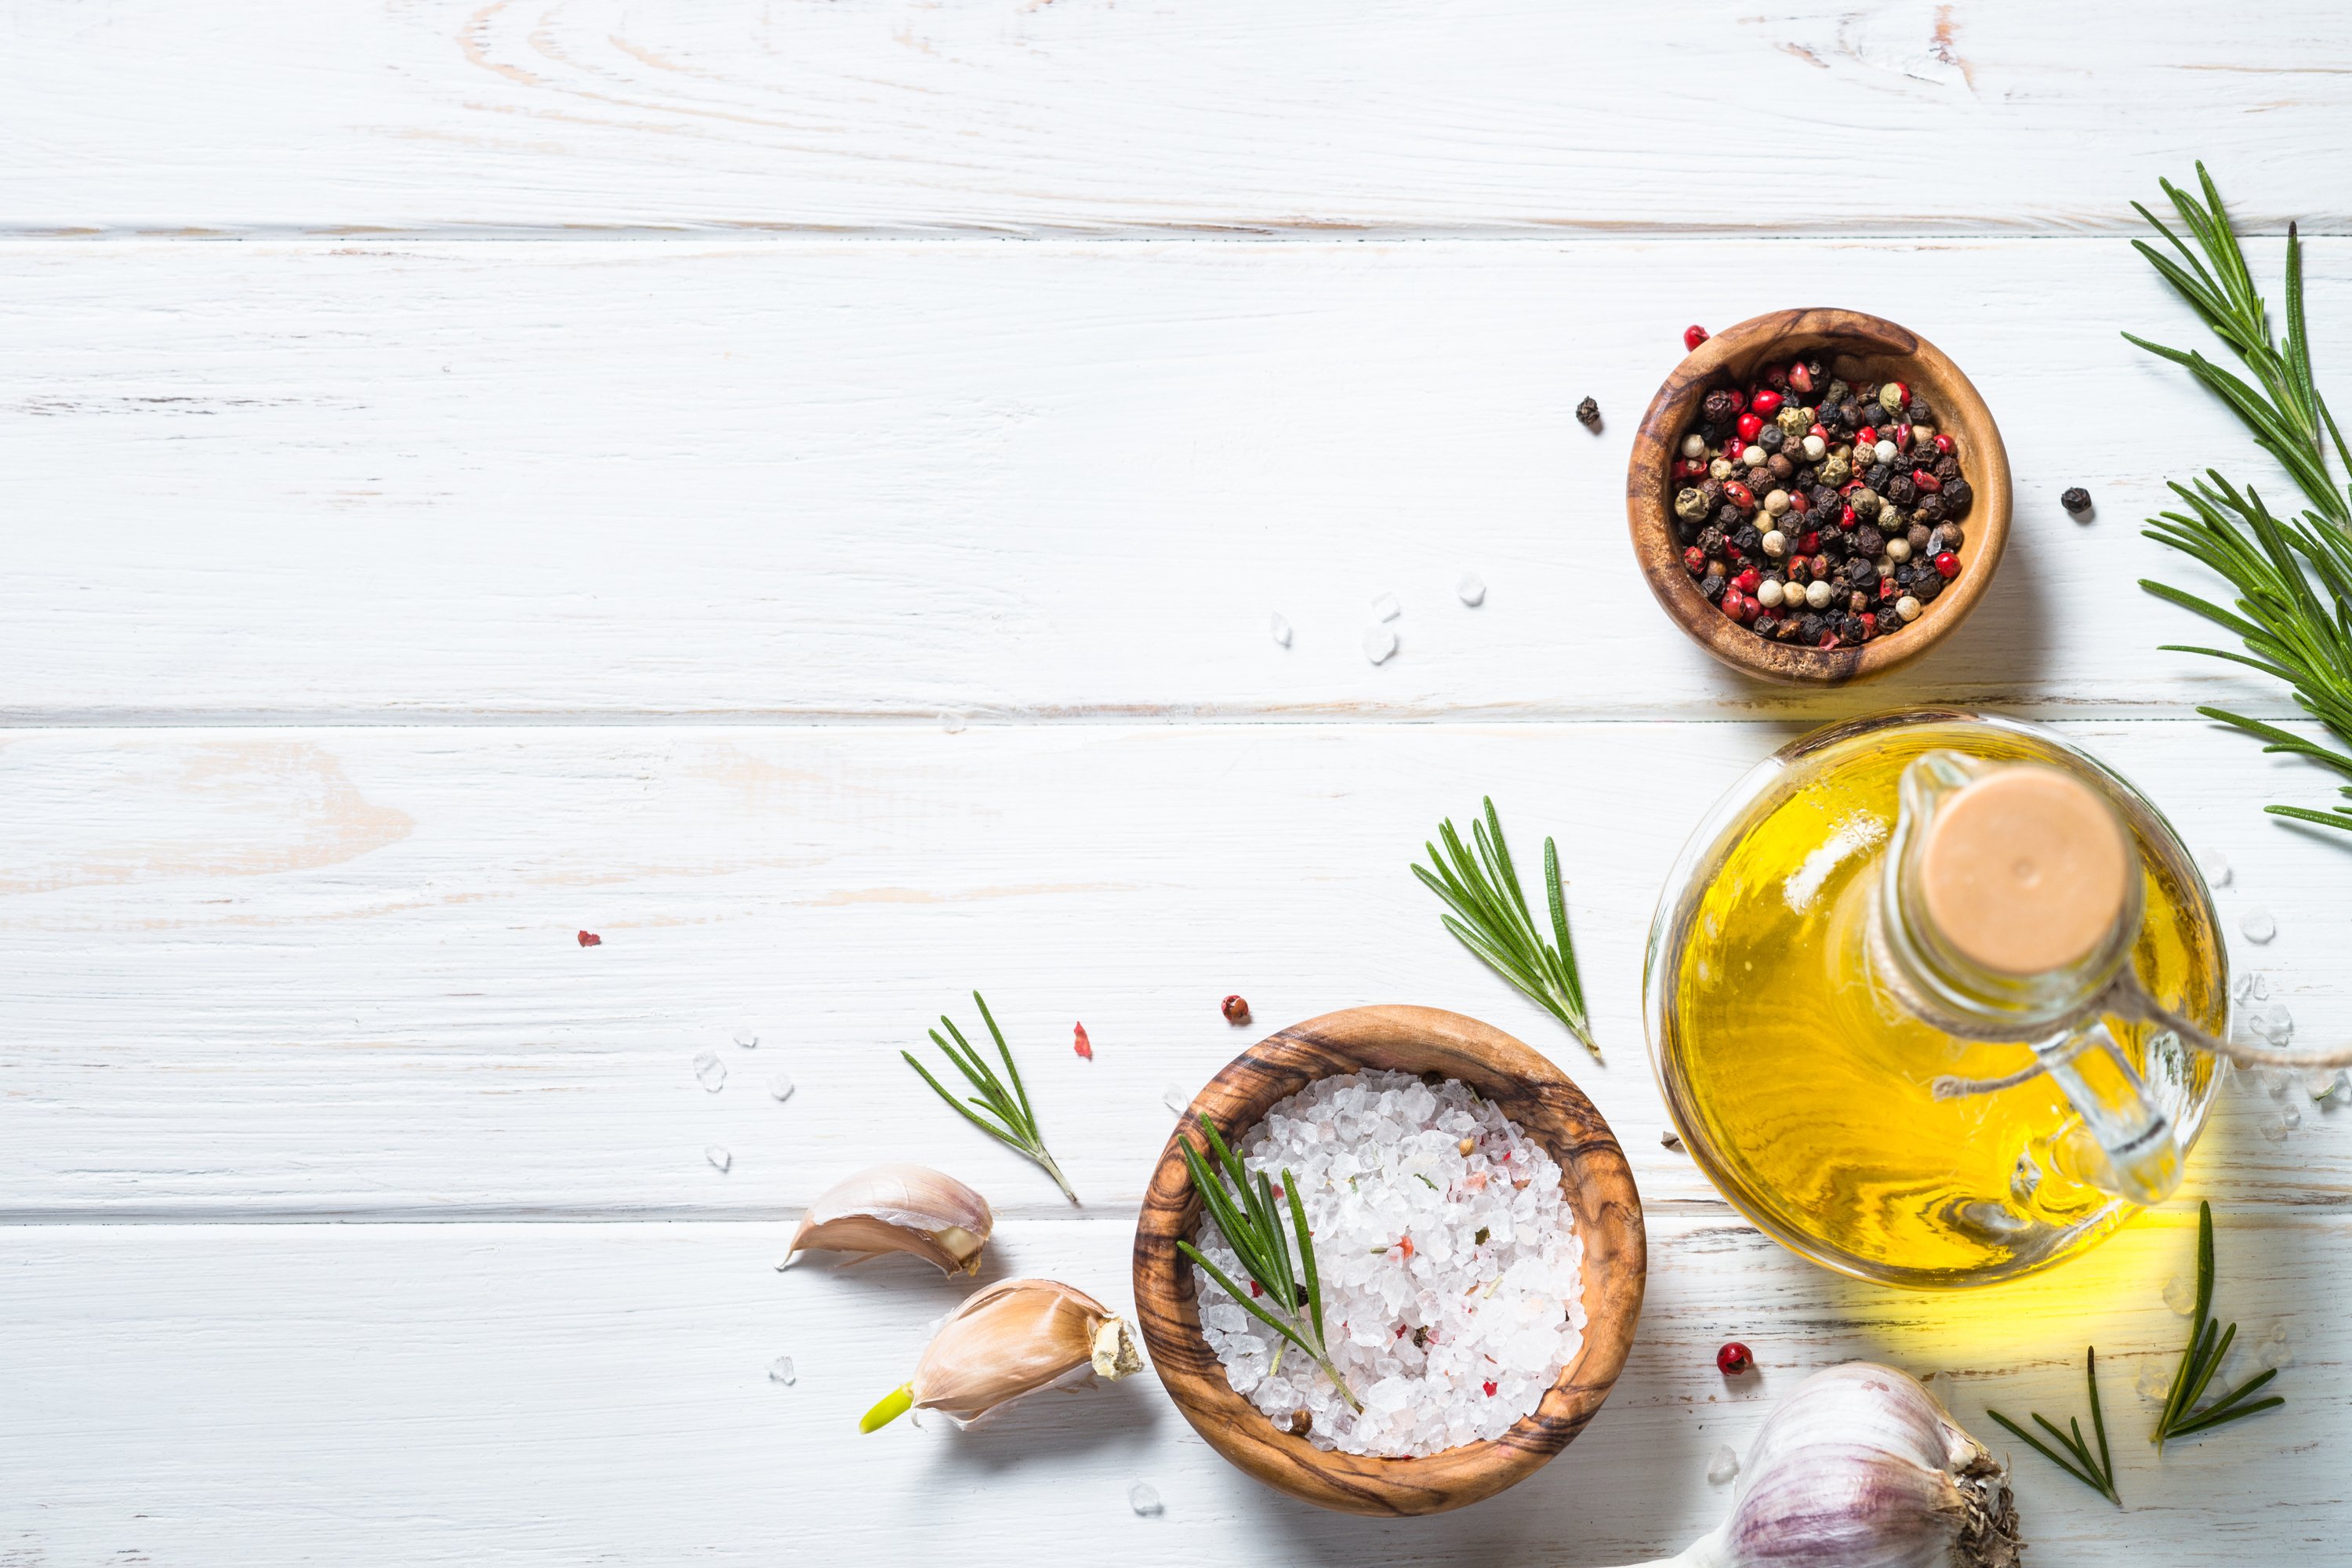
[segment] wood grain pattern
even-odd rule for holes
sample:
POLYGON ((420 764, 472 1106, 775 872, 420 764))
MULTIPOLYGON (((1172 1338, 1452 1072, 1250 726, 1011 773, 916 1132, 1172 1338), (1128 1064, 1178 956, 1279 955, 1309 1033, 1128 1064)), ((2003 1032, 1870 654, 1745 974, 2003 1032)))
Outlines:
POLYGON ((1652 592, 1670 617, 1717 660, 1758 679, 1791 684, 1839 685, 1868 679, 1912 662, 1956 631, 1990 589, 2009 537, 2012 500, 2010 469, 1998 426, 1966 374, 1936 346, 1899 324, 1863 312, 1832 309, 1793 309, 1750 318, 1717 334, 1677 366, 1653 398, 1634 438, 1627 472, 1626 505, 1635 555, 1652 592), (1711 390, 1752 386, 1768 363, 1819 355, 1832 374, 1853 384, 1897 379, 1928 400, 1941 429, 1956 437, 1962 468, 1975 492, 1958 552, 1963 572, 1902 631, 1850 647, 1818 648, 1769 641, 1728 618, 1702 595, 1684 563, 1672 512, 1676 486, 1670 472, 1682 437, 1697 422, 1699 406, 1711 390))
POLYGON ((2226 181, 2240 217, 2276 231, 2299 216, 2308 233, 2352 222, 2343 188, 2310 176, 2309 150, 2336 145, 2352 100, 2352 52, 2336 0, 2274 0, 2217 28, 2194 6, 1994 5, 1915 0, 1759 6, 1736 15, 1701 0, 1611 7, 1504 0, 1149 4, 1134 0, 856 0, 827 5, 730 0, 653 8, 618 0, 418 0, 357 9, 268 2, 198 9, 163 0, 109 0, 103 6, 15 7, 0 64, 0 220, 18 234, 325 235, 722 231, 979 235, 1671 232, 2061 233, 2134 230, 2129 204, 2203 156, 2226 181), (1726 147, 1743 128, 1736 105, 1791 130, 1784 153, 1809 172, 1793 188, 1726 187, 1726 147))
POLYGON ((1622 1149, 1591 1101, 1548 1059, 1498 1029, 1462 1015, 1421 1006, 1379 1005, 1330 1013, 1277 1031, 1233 1061, 1196 1096, 1160 1155, 1136 1227, 1133 1275, 1139 1323, 1161 1381, 1180 1411, 1201 1436, 1244 1473, 1294 1497, 1343 1512, 1417 1517, 1479 1502, 1526 1479, 1570 1443, 1598 1414, 1624 1363, 1639 1319, 1647 1263, 1641 1201, 1622 1149), (1238 1142, 1276 1103, 1320 1079, 1370 1069, 1435 1075, 1471 1085, 1555 1157, 1583 1249, 1583 1300, 1588 1318, 1581 1346, 1536 1408, 1500 1436, 1413 1458, 1382 1458, 1318 1449, 1303 1436, 1279 1431, 1233 1387, 1201 1332, 1193 1270, 1175 1248, 1197 1230, 1201 1205, 1177 1146, 1208 1120, 1238 1142))
MULTIPOLYGON (((2201 701, 2264 718, 2297 716, 2276 681, 2154 647, 2203 638, 2202 623, 2137 591, 2138 577, 2215 586, 2137 531, 2167 500, 2162 481, 2213 460, 2256 484, 2265 474, 2224 409, 2116 334, 2126 328, 2189 342, 2200 330, 2122 241, 2050 239, 1945 244, 1582 242, 976 244, 0 244, 0 493, 20 519, 0 583, 0 719, 26 724, 858 721, 1275 720, 1839 717, 1893 700, 2002 704, 2023 714, 2188 714, 2201 701), (1960 633, 1908 668, 1899 695, 1764 688, 1716 665, 1664 620, 1637 576, 1620 522, 1632 430, 1694 319, 1719 326, 1784 300, 1828 296, 1906 321, 1963 363, 1998 416, 2019 480, 2014 557, 1960 633), (1360 644, 1381 592, 1402 599, 1401 651, 1374 668, 1360 644), (2098 500, 2092 522, 2067 518, 2056 497, 2079 482, 2098 500), (1596 437, 1571 416, 1590 393, 1607 421, 1596 437), (1475 611, 1455 597, 1465 570, 1489 584, 1475 611), (1286 649, 1267 635, 1276 610, 1296 628, 1286 649)), ((2352 241, 2306 246, 2315 336, 2352 344, 2352 241)))

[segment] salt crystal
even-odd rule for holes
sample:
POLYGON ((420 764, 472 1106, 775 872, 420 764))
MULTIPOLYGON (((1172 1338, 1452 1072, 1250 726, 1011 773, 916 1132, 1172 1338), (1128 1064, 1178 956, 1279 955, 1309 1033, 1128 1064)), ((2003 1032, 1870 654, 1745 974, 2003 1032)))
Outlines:
POLYGON ((2274 938, 2277 930, 2275 919, 2267 909, 2259 907, 2246 912, 2241 922, 2241 931, 2247 940, 2258 944, 2267 943, 2274 938))
POLYGON ((2252 977, 2248 994, 2254 999, 2263 999, 2268 997, 2269 990, 2266 975, 2257 971, 2252 977))
POLYGON ((2242 1001, 2249 999, 2253 994, 2254 983, 2258 976, 2256 972, 2242 970, 2232 980, 2231 993, 2233 999, 2242 1001))
POLYGON ((2264 1119, 2258 1129, 2265 1140, 2273 1142, 2283 1142, 2300 1124, 2300 1111, 2293 1106, 2289 1106, 2264 1119))
POLYGON ((1192 1097, 1176 1086, 1171 1084, 1163 1086, 1160 1095, 1163 1104, 1171 1110, 1181 1116, 1189 1111, 1192 1097))
POLYGON ((2282 1340, 2273 1339, 2266 1342, 2256 1348, 2252 1359, 2256 1371, 2270 1371, 2286 1368, 2294 1363, 2294 1353, 2292 1348, 2282 1340))
POLYGON ((2201 866, 2208 883, 2214 888, 2225 888, 2231 884, 2233 878, 2232 868, 2226 856, 2219 848, 2209 848, 2201 858, 2201 866))
POLYGON ((2291 1041, 2294 1032, 2294 1021, 2286 1007, 2277 1005, 2250 1006, 2243 1020, 2247 1028, 2273 1046, 2284 1047, 2291 1041))
POLYGON ((1269 617, 1268 629, 1272 639, 1277 646, 1287 648, 1292 645, 1293 632, 1291 625, 1280 612, 1275 612, 1269 617))
POLYGON ((1482 605, 1486 593, 1486 585, 1482 578, 1476 573, 1465 573, 1457 582, 1456 592, 1462 603, 1467 606, 1476 607, 1482 605))
POLYGON ((1671 1129, 1663 1130, 1660 1136, 1661 1145, 1667 1150, 1678 1152, 1684 1150, 1684 1143, 1677 1132, 1671 1129))
POLYGON ((940 729, 946 733, 952 734, 962 732, 966 726, 966 716, 959 712, 944 711, 939 715, 938 721, 940 729))
POLYGON ((1376 666, 1384 662, 1398 650, 1398 637, 1394 630, 1383 625, 1376 625, 1366 629, 1362 638, 1362 647, 1368 659, 1376 666))
POLYGON ((768 1373, 772 1381, 788 1386, 796 1383, 796 1373, 793 1358, 787 1355, 775 1358, 769 1365, 768 1373))
POLYGON ((731 1152, 724 1147, 713 1145, 706 1148, 706 1159, 714 1168, 723 1173, 731 1169, 731 1152))
POLYGON ((779 1102, 788 1100, 792 1096, 796 1086, 788 1074, 779 1072, 770 1079, 768 1089, 772 1098, 779 1102))
POLYGON ((740 1047, 748 1049, 756 1048, 759 1043, 759 1037, 756 1033, 747 1029, 739 1029, 732 1036, 733 1043, 740 1047))
POLYGON ((726 1080, 727 1071, 725 1065, 715 1053, 705 1051, 693 1058, 693 1067, 698 1080, 707 1092, 717 1093, 722 1089, 726 1080))
POLYGON ((1729 1482, 1738 1475, 1740 1466, 1738 1455, 1728 1445, 1718 1445, 1711 1455, 1706 1476, 1711 1484, 1720 1485, 1729 1482))
POLYGON ((2168 1401, 2175 1372, 2159 1357, 2143 1357, 2134 1386, 2143 1399, 2160 1404, 2168 1401))
POLYGON ((2305 1074, 2304 1084, 2306 1092, 2314 1101, 2326 1100, 2347 1084, 2347 1075, 2343 1069, 2314 1069, 2305 1074))
POLYGON ((1398 618, 1402 612, 1401 603, 1392 593, 1384 593, 1376 596, 1372 602, 1371 607, 1377 621, 1387 622, 1398 618))
POLYGON ((1957 1393, 1957 1381, 1948 1371, 1937 1371, 1923 1380, 1923 1384, 1936 1400, 1948 1412, 1953 1409, 1957 1393))
POLYGON ((2177 1314, 2186 1317, 2195 1310, 2197 1293, 2195 1282, 2186 1274, 2175 1274, 2164 1286, 2162 1295, 2167 1306, 2177 1314))
POLYGON ((1128 1493, 1130 1508, 1135 1514, 1141 1517, 1157 1517, 1163 1513, 1164 1508, 1160 1496, 1153 1486, 1145 1482, 1138 1482, 1131 1486, 1128 1493))

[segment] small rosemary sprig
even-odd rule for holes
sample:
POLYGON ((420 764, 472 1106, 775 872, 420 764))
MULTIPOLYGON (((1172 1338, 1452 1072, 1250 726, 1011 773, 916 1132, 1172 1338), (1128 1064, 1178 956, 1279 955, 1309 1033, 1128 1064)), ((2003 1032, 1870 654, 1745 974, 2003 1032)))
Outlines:
POLYGON ((2095 1454, 2083 1436, 2079 1417, 2069 1417, 2069 1431, 2063 1431, 2039 1413, 2032 1413, 2032 1419, 2044 1429, 2066 1453, 2064 1458, 2000 1412, 1989 1409, 1986 1415, 2072 1477, 2122 1507, 2105 1428, 2103 1408, 2096 1381, 2095 1350, 2086 1347, 2086 1371, 2090 1407, 2096 1441, 2095 1454))
POLYGON ((945 1014, 940 1019, 953 1040, 952 1045, 935 1029, 929 1036, 979 1093, 961 1101, 952 1095, 909 1050, 900 1054, 945 1102, 972 1123, 1045 1169, 1074 1206, 1080 1202, 1045 1144, 1013 1056, 983 998, 976 990, 971 994, 1002 1058, 1011 1083, 1009 1089, 945 1014))
MULTIPOLYGON (((2234 613, 2178 588, 2143 579, 2143 589, 2208 619, 2241 638, 2244 653, 2182 644, 2164 647, 2245 665, 2289 682, 2299 705, 2352 747, 2352 500, 2330 471, 2330 450, 2351 471, 2352 453, 2315 383, 2304 307, 2301 247, 2295 226, 2289 226, 2284 270, 2286 342, 2278 343, 2215 184, 2200 163, 2202 202, 2167 181, 2161 184, 2204 259, 2142 205, 2134 206, 2173 246, 2178 260, 2142 240, 2134 245, 2231 350, 2259 386, 2194 353, 2165 347, 2126 332, 2126 340, 2186 369, 2232 409, 2261 446, 2283 465, 2310 504, 2301 519, 2275 519, 2251 488, 2242 493, 2216 473, 2172 489, 2191 509, 2151 519, 2147 536, 2199 560, 2238 590, 2234 613)), ((2352 755, 2222 708, 2202 706, 2200 713, 2265 741, 2265 752, 2300 755, 2352 777, 2352 755)), ((2324 811, 2272 804, 2269 814, 2352 831, 2352 806, 2324 811)))
POLYGON ((1484 798, 1484 821, 1474 820, 1475 858, 1465 847, 1450 818, 1440 825, 1441 844, 1424 844, 1434 869, 1414 863, 1413 873, 1455 912, 1444 918, 1445 926, 1461 942, 1550 1013, 1600 1061, 1601 1055, 1591 1031, 1569 928, 1554 841, 1545 839, 1545 877, 1554 942, 1544 942, 1530 915, 1491 797, 1484 798))
POLYGON ((2198 1295, 2192 1330, 2151 1439, 2160 1451, 2165 1441, 2200 1433, 2286 1403, 2278 1395, 2247 1403, 2247 1397, 2270 1383, 2276 1374, 2275 1368, 2263 1371, 2227 1394, 2199 1409, 2196 1405, 2230 1348, 2238 1328, 2234 1321, 2222 1331, 2210 1317, 2215 1271, 2213 1237, 2210 1203, 2200 1203, 2198 1260, 2198 1295))
POLYGON ((1178 1146, 1202 1205, 1263 1296, 1255 1299, 1205 1257, 1191 1241, 1178 1240, 1177 1248, 1242 1306, 1287 1342, 1308 1355, 1352 1409, 1361 1412, 1362 1405, 1331 1363, 1325 1335, 1322 1295, 1312 1238, 1292 1172, 1281 1173, 1290 1225, 1287 1234, 1277 1211, 1271 1182, 1262 1172, 1254 1180, 1212 1121, 1203 1116, 1201 1121, 1209 1153, 1180 1135, 1178 1146))

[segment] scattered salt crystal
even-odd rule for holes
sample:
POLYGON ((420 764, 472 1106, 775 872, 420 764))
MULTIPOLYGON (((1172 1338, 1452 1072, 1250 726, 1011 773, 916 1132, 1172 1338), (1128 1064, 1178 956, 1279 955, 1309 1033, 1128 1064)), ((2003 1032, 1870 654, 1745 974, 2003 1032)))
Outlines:
POLYGON ((2188 1316, 2195 1310, 2197 1293, 2195 1282, 2185 1274, 2177 1274, 2168 1280, 2162 1293, 2167 1306, 2178 1315, 2188 1316))
POLYGON ((2304 1086, 2310 1098, 2315 1101, 2326 1100, 2347 1084, 2347 1075, 2343 1069, 2314 1069, 2305 1074, 2304 1086))
POLYGON ((1475 573, 1465 573, 1457 582, 1456 592, 1462 603, 1467 606, 1476 607, 1482 605, 1486 593, 1486 585, 1482 578, 1475 573))
POLYGON ((1957 1393, 1957 1381, 1948 1371, 1937 1371, 1923 1380, 1923 1384, 1940 1405, 1948 1412, 1954 1408, 1957 1393))
POLYGON ((779 1102, 788 1100, 792 1096, 796 1086, 789 1074, 779 1072, 770 1079, 768 1089, 772 1098, 779 1102))
POLYGON ((1130 1508, 1135 1514, 1141 1517, 1157 1517, 1163 1513, 1164 1506, 1156 1488, 1146 1482, 1138 1482, 1131 1486, 1128 1493, 1130 1508))
POLYGON ((768 1373, 772 1381, 788 1386, 796 1383, 796 1373, 793 1358, 787 1355, 776 1357, 769 1365, 768 1373))
POLYGON ((2232 883, 2233 870, 2225 854, 2217 848, 2209 848, 2201 858, 2201 868, 2210 885, 2214 888, 2225 888, 2232 883))
POLYGON ((1381 622, 1387 622, 1398 618, 1402 612, 1401 603, 1393 593, 1382 593, 1372 599, 1371 607, 1377 620, 1381 622))
POLYGON ((2269 995, 2269 990, 2266 975, 2257 971, 2252 977, 2248 994, 2254 999, 2264 999, 2269 995))
POLYGON ((715 1053, 706 1051, 694 1057, 693 1063, 696 1078, 706 1091, 715 1093, 722 1090, 727 1076, 727 1068, 715 1053))
POLYGON ((1376 625, 1366 629, 1362 638, 1362 647, 1368 659, 1376 666, 1383 663, 1398 650, 1398 637, 1394 630, 1384 625, 1376 625))
POLYGON ((2252 997, 2257 972, 2242 970, 2232 980, 2231 993, 2233 999, 2242 1001, 2252 997))
POLYGON ((2246 912, 2241 922, 2241 931, 2247 940, 2259 944, 2267 943, 2274 938, 2277 930, 2275 919, 2267 909, 2259 907, 2246 912))
POLYGON ((2300 1111, 2293 1106, 2289 1106, 2264 1119, 2258 1129, 2266 1141, 2282 1143, 2300 1124, 2300 1111))
POLYGON ((966 716, 959 712, 944 711, 940 714, 938 721, 940 729, 946 733, 952 734, 962 732, 966 726, 966 716))
POLYGON ((732 1036, 733 1043, 745 1049, 756 1048, 759 1043, 759 1036, 754 1032, 748 1029, 739 1029, 732 1036))
POLYGON ((729 1172, 731 1167, 731 1152, 724 1147, 714 1145, 706 1147, 706 1159, 714 1168, 723 1173, 729 1172))
POLYGON ((2143 1357, 2135 1384, 2136 1391, 2143 1399, 2160 1404, 2167 1402, 2169 1397, 2174 1372, 2168 1368, 2161 1357, 2143 1357))
POLYGON ((1287 648, 1293 644, 1293 631, 1291 625, 1280 612, 1273 612, 1269 617, 1268 629, 1272 639, 1277 646, 1287 648))
POLYGON ((1681 1152, 1684 1148, 1683 1140, 1676 1131, 1670 1128, 1663 1131, 1660 1135, 1661 1145, 1670 1151, 1681 1152))
POLYGON ((1163 1104, 1171 1110, 1181 1116, 1189 1111, 1192 1097, 1176 1086, 1171 1084, 1163 1086, 1160 1095, 1163 1104))
POLYGON ((1706 1478, 1711 1484, 1721 1485, 1730 1481, 1738 1475, 1740 1466, 1738 1455, 1728 1445, 1718 1445, 1712 1454, 1706 1471, 1706 1478))
POLYGON ((2294 1353, 2291 1346, 2279 1338, 2265 1342, 2256 1348, 2252 1359, 2257 1371, 2280 1370, 2292 1365, 2294 1360, 2294 1353))
MULTIPOLYGON (((1552 1157, 1492 1104, 1451 1079, 1432 1087, 1407 1074, 1374 1072, 1322 1079, 1272 1108, 1239 1147, 1249 1170, 1291 1173, 1315 1237, 1333 1362, 1366 1407, 1353 1414, 1313 1362, 1293 1351, 1276 1365, 1276 1336, 1206 1277, 1196 1279, 1203 1333, 1234 1387, 1283 1430, 1298 1429, 1315 1447, 1387 1457, 1421 1456, 1500 1435, 1534 1408, 1582 1342, 1581 1247, 1552 1157)), ((1238 1279, 1241 1266, 1212 1223, 1202 1225, 1198 1243, 1212 1263, 1238 1279)))
POLYGON ((2260 1005, 2250 1007, 2245 1014, 2244 1022, 2247 1028, 2273 1046, 2284 1047, 2291 1041, 2294 1032, 2294 1022, 2291 1015, 2284 1006, 2277 1005, 2260 1005))

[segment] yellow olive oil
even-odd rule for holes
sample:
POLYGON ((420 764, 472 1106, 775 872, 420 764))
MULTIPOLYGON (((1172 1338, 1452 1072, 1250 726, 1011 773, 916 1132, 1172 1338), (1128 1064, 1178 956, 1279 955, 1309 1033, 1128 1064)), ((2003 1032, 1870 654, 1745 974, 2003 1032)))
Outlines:
MULTIPOLYGON (((1713 862, 1700 862, 1676 935, 1654 955, 1653 1010, 1662 1081, 1696 1157, 1748 1216, 1807 1256, 1871 1279, 1923 1287, 1986 1283, 2041 1268, 2093 1246, 2137 1210, 2092 1184, 2100 1157, 2060 1088, 2046 1075, 1991 1094, 1937 1100, 1930 1089, 1937 1077, 1997 1078, 2032 1063, 2027 1046, 1960 1041, 1918 1020, 1874 978, 1866 938, 1904 770, 1926 751, 1950 750, 1997 760, 2051 760, 2047 748, 2012 731, 1956 720, 1867 730, 1801 755, 1713 862)), ((2126 816, 2142 861, 2146 910, 2134 960, 2149 992, 2217 1034, 2227 1012, 2225 963, 2206 896, 2164 824, 2143 805, 2126 816)), ((2188 1142, 2213 1089, 2214 1061, 2161 1036, 2151 1057, 2150 1029, 2108 1018, 2108 1026, 2188 1142)))

